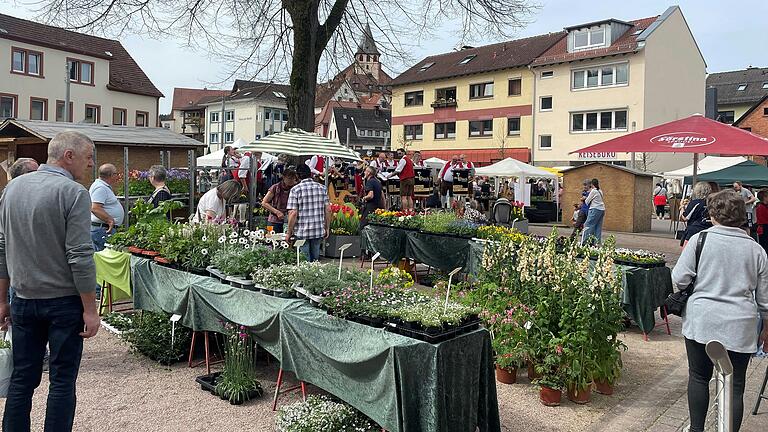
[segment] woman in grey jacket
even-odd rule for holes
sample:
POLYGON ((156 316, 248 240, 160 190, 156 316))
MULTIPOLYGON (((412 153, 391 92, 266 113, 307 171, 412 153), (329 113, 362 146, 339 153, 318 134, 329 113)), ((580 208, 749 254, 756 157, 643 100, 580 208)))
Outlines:
POLYGON ((746 370, 751 356, 768 338, 768 258, 762 248, 740 228, 746 222, 746 210, 744 200, 730 189, 710 195, 707 199, 707 208, 714 226, 706 230, 707 234, 701 253, 697 273, 695 259, 695 246, 701 233, 694 235, 680 257, 672 273, 673 284, 683 290, 696 277, 694 292, 688 300, 683 316, 683 330, 689 367, 688 401, 692 432, 703 431, 709 400, 708 384, 713 374, 713 365, 705 351, 705 343, 716 339, 724 345, 734 366, 733 405, 734 428, 737 432, 741 424, 743 412, 743 398, 746 370), (763 319, 763 331, 758 335, 759 319, 763 319))

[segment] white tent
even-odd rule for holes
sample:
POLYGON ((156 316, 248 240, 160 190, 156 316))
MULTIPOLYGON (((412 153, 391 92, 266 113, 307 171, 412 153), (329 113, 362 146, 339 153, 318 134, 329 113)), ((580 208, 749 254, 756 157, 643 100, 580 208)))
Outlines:
MULTIPOLYGON (((219 149, 219 150, 197 158, 196 161, 197 167, 204 168, 220 168, 224 153, 224 149, 219 149)), ((263 153, 261 159, 264 162, 270 162, 277 158, 276 157, 268 153, 263 153)), ((247 145, 246 141, 241 138, 229 146, 237 148, 247 145)), ((268 167, 269 163, 262 163, 262 169, 268 167)))
POLYGON ((499 190, 498 177, 513 177, 517 178, 517 183, 515 193, 515 199, 522 202, 529 206, 530 204, 530 191, 526 186, 526 179, 530 177, 537 178, 545 178, 554 179, 554 192, 556 204, 559 208, 559 190, 558 175, 552 172, 544 170, 509 157, 494 164, 476 169, 476 175, 481 176, 496 177, 496 190, 499 190))
MULTIPOLYGON (((731 157, 706 156, 698 162, 698 167, 697 174, 703 174, 718 171, 741 163, 747 160, 746 158, 741 156, 731 157)), ((693 165, 691 165, 677 170, 661 173, 662 177, 670 179, 677 179, 681 181, 686 177, 693 175, 693 165)))
POLYGON ((447 161, 441 159, 436 157, 432 157, 423 161, 426 166, 435 169, 442 169, 445 164, 447 161))

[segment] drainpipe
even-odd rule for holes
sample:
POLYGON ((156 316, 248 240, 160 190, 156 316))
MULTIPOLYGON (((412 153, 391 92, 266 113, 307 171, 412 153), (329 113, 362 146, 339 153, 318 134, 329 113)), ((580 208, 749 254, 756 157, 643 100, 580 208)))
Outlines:
POLYGON ((532 137, 531 146, 531 165, 534 165, 535 159, 536 134, 535 133, 536 120, 537 92, 537 80, 536 75, 531 66, 529 64, 528 69, 533 73, 533 90, 532 113, 532 124, 531 139, 532 137))

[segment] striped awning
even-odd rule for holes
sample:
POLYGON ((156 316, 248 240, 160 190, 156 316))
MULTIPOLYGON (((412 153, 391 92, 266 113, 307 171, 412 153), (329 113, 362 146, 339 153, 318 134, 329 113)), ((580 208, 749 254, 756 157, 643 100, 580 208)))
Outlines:
POLYGON ((356 152, 333 140, 324 137, 318 134, 308 132, 298 129, 290 129, 290 130, 265 137, 239 148, 240 151, 256 151, 270 153, 275 155, 284 154, 291 156, 312 156, 317 155, 356 161, 361 160, 359 156, 356 152))

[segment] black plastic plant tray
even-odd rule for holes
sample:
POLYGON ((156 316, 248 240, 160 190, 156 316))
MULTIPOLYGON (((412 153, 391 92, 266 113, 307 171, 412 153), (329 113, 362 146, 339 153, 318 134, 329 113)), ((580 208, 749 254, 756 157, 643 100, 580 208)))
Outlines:
POLYGON ((195 381, 200 384, 201 389, 209 392, 216 395, 216 381, 218 377, 223 373, 221 372, 215 372, 208 375, 204 375, 196 377, 195 381))

